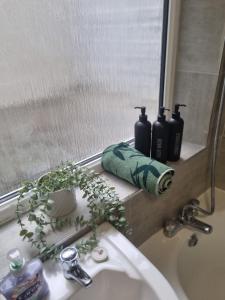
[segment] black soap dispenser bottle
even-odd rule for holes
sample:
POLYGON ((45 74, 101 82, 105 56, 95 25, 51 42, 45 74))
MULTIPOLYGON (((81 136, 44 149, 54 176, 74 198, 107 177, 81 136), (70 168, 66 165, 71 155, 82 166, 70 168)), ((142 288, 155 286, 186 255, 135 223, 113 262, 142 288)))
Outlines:
POLYGON ((168 122, 166 120, 166 116, 164 115, 164 111, 166 110, 170 111, 164 107, 160 107, 159 111, 158 120, 153 123, 152 134, 152 143, 151 156, 152 158, 157 160, 160 162, 165 163, 167 160, 168 148, 169 128, 168 122))
POLYGON ((176 104, 175 106, 175 110, 172 115, 172 118, 168 121, 169 125, 169 137, 168 156, 168 160, 171 161, 176 161, 180 159, 181 148, 182 140, 183 133, 184 123, 183 119, 180 116, 179 108, 182 107, 186 107, 186 105, 184 104, 176 104))
POLYGON ((135 124, 135 129, 134 127, 135 135, 135 148, 146 156, 150 157, 151 139, 151 123, 147 120, 147 116, 145 113, 146 109, 147 108, 143 106, 141 107, 135 107, 135 109, 141 109, 141 114, 139 115, 139 119, 135 124))

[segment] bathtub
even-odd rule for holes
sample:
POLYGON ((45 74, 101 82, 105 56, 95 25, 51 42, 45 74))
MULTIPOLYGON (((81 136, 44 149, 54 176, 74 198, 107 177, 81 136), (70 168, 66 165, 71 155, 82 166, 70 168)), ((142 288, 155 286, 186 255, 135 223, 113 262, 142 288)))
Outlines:
MULTIPOLYGON (((153 235, 140 246, 141 251, 161 272, 171 284, 180 300, 225 300, 225 191, 216 189, 216 210, 213 216, 200 218, 205 222, 213 226, 213 232, 209 235, 204 234, 186 229, 183 229, 177 233, 175 237, 171 238, 165 237, 162 230, 153 235), (196 245, 190 245, 189 241, 194 232, 198 240, 196 245)), ((209 199, 209 191, 199 197, 200 202, 202 207, 206 207, 206 204, 209 199)))

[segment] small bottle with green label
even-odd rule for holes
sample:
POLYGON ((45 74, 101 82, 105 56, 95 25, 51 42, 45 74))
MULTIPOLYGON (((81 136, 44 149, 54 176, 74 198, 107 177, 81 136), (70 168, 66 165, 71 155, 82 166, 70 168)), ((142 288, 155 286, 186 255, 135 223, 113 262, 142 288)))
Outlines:
POLYGON ((43 267, 42 262, 38 259, 34 259, 26 263, 25 260, 18 249, 13 249, 8 252, 8 256, 10 270, 9 274, 4 277, 0 282, 0 293, 8 300, 14 299, 17 300, 40 300, 45 299, 49 292, 48 286, 43 274, 43 267))

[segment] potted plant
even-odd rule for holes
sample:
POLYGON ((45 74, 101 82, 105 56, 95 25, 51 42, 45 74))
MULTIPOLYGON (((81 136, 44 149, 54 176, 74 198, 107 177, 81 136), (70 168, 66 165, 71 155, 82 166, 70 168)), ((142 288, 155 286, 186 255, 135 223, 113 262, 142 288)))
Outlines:
POLYGON ((42 179, 25 182, 18 198, 16 211, 17 217, 17 221, 20 227, 20 236, 25 240, 31 243, 32 246, 36 247, 40 255, 44 256, 46 255, 51 258, 56 257, 61 248, 54 243, 49 244, 47 240, 49 229, 55 231, 65 226, 74 226, 77 228, 87 227, 93 232, 88 240, 82 241, 77 245, 79 252, 84 254, 93 249, 98 243, 96 232, 97 226, 100 221, 108 221, 119 230, 123 232, 129 232, 129 227, 125 215, 125 208, 115 191, 115 187, 110 187, 100 175, 91 170, 77 166, 75 163, 69 162, 56 168, 56 170, 47 173, 47 177, 43 175, 42 179), (87 219, 83 215, 73 216, 63 216, 65 215, 56 216, 50 213, 55 202, 51 198, 52 193, 63 190, 71 189, 73 187, 78 187, 82 192, 82 196, 88 208, 89 216, 87 219))

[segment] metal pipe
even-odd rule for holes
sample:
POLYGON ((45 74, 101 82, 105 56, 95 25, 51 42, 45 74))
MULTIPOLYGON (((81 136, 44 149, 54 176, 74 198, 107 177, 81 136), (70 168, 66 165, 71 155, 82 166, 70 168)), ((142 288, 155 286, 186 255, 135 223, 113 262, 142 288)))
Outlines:
POLYGON ((219 132, 222 116, 223 109, 224 105, 225 95, 225 78, 224 76, 223 83, 223 84, 221 96, 219 104, 219 109, 218 114, 216 117, 215 133, 213 141, 213 146, 210 159, 210 169, 211 189, 211 198, 210 209, 208 212, 209 215, 213 214, 215 210, 215 177, 216 167, 218 148, 219 132))

